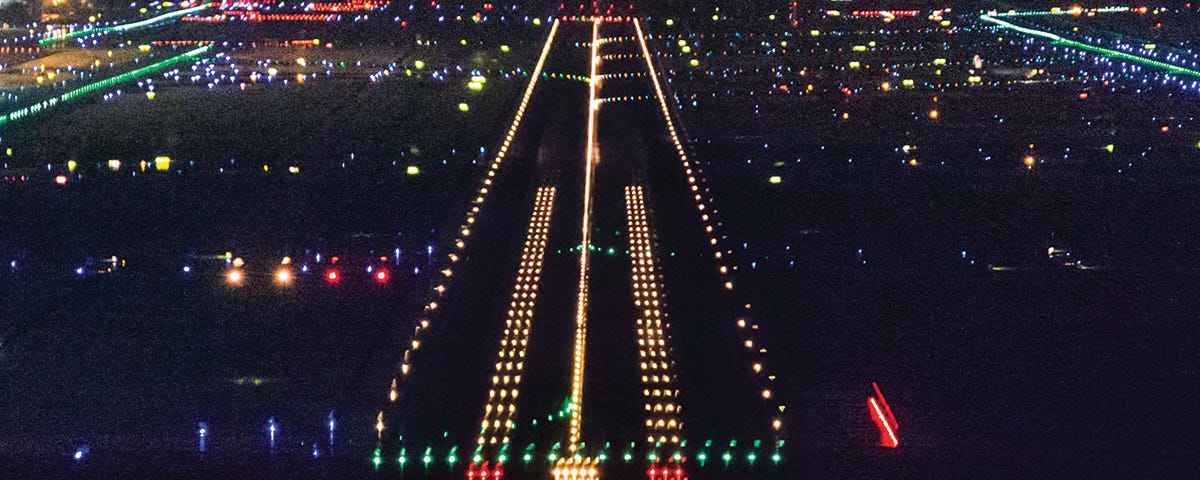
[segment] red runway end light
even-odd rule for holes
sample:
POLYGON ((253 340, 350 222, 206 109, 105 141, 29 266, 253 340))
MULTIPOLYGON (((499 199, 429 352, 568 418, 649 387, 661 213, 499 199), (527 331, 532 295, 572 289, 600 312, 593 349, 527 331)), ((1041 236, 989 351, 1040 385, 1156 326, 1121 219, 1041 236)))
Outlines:
POLYGON ((329 269, 325 274, 325 278, 326 282, 332 284, 336 284, 340 282, 341 276, 338 270, 334 269, 329 269))
POLYGON ((374 278, 377 283, 382 284, 386 284, 389 280, 390 276, 387 270, 381 268, 374 273, 374 278))

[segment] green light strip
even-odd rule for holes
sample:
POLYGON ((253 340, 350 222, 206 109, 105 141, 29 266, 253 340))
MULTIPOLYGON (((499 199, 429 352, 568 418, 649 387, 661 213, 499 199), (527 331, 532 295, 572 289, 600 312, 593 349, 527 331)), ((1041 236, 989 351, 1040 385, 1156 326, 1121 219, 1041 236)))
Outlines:
POLYGON ((1196 77, 1200 79, 1200 71, 1190 69, 1161 61, 1116 50, 1096 46, 1068 39, 1052 33, 1023 27, 985 15, 981 15, 980 19, 987 22, 1028 35, 1050 40, 1053 44, 1093 52, 1114 59, 1131 62, 1166 70, 1171 73, 1196 77))
POLYGON ((39 40, 37 45, 42 46, 91 34, 115 32, 122 32, 141 28, 165 21, 201 11, 211 7, 213 3, 207 3, 199 6, 171 12, 144 20, 136 22, 110 26, 85 29, 45 38, 39 40))
POLYGON ((100 89, 124 83, 153 72, 161 70, 178 63, 198 58, 212 49, 214 45, 207 45, 189 51, 182 54, 105 79, 82 86, 66 92, 60 95, 0 116, 0 126, 10 123, 57 105, 94 92, 100 89))
POLYGON ((1127 6, 1114 6, 1112 7, 1106 7, 1095 9, 1079 10, 1069 9, 1034 11, 1024 11, 1010 10, 1006 12, 990 12, 986 15, 993 17, 1018 17, 1041 16, 1057 16, 1080 15, 1087 13, 1117 13, 1128 12, 1132 9, 1127 6))

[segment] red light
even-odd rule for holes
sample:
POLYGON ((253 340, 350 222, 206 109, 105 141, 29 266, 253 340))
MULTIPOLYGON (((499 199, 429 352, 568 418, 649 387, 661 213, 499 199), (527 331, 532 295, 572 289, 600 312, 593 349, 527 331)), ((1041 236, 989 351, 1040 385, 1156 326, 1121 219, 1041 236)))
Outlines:
POLYGON ((1163 133, 1168 133, 1170 129, 1169 126, 1165 126, 1165 125, 1161 127, 1160 130, 1163 133))
POLYGON ((880 445, 886 447, 893 448, 897 448, 899 444, 898 438, 896 432, 898 425, 877 384, 873 382, 872 385, 875 392, 878 397, 872 396, 868 398, 868 403, 869 413, 873 422, 875 423, 880 432, 880 445), (882 409, 880 406, 881 402, 883 405, 882 409))
POLYGON ((386 284, 389 279, 389 272, 385 269, 378 269, 374 275, 375 281, 381 284, 386 284))
POLYGON ((335 284, 340 282, 340 274, 337 270, 331 269, 326 272, 325 277, 326 281, 331 284, 335 284))
POLYGON ((68 179, 66 176, 62 175, 57 175, 54 180, 56 184, 60 185, 64 185, 67 183, 68 179))
POLYGON ((893 429, 898 430, 898 424, 895 419, 894 415, 876 382, 872 382, 872 385, 879 403, 882 405, 883 410, 886 415, 888 422, 893 429))
POLYGON ((880 445, 891 448, 898 448, 898 440, 894 432, 881 411, 875 397, 869 397, 869 406, 873 411, 872 419, 879 429, 881 434, 880 445))

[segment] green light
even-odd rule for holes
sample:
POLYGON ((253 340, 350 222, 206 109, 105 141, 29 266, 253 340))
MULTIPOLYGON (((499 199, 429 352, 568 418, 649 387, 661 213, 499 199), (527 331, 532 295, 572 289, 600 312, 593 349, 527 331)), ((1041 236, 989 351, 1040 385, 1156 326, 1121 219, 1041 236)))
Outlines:
POLYGON ((372 462, 375 468, 378 469, 382 462, 381 453, 381 449, 376 448, 373 455, 372 462))
POLYGON ((712 446, 713 442, 713 440, 711 439, 707 439, 704 444, 706 448, 710 448, 712 446))
POLYGON ((780 453, 778 452, 774 452, 776 453, 773 453, 771 458, 773 463, 778 464, 781 460, 782 458, 780 453))
POLYGON ((130 81, 144 75, 157 71, 186 60, 193 60, 212 49, 213 45, 207 45, 189 51, 179 55, 102 80, 88 84, 66 92, 60 95, 0 116, 0 125, 13 122, 56 105, 96 91, 105 88, 130 81))
POLYGON ((42 46, 82 36, 93 34, 113 32, 122 32, 140 28, 200 11, 212 7, 213 3, 207 3, 196 7, 175 11, 140 21, 126 24, 107 26, 74 31, 41 39, 38 41, 38 45, 42 46))
POLYGON ((1047 39, 1056 45, 1065 46, 1100 54, 1107 57, 1146 65, 1166 70, 1172 73, 1186 75, 1200 78, 1200 71, 1188 69, 1180 66, 1116 50, 1099 47, 1068 39, 1052 33, 1023 27, 982 14, 981 20, 1028 35, 1047 39))
MULTIPOLYGON (((508 459, 507 455, 502 453, 498 456, 497 461, 499 463, 506 463, 508 459)), ((478 462, 479 461, 475 462, 478 463, 478 462)))
POLYGON ((548 454, 548 460, 552 463, 556 462, 558 459, 558 455, 554 452, 552 452, 548 454))
POLYGON ((726 451, 722 456, 722 459, 727 466, 732 460, 733 456, 730 452, 726 451))
POLYGON ((600 462, 605 462, 608 458, 608 456, 606 452, 602 451, 597 457, 600 462))
POLYGON ((704 467, 708 457, 705 451, 702 451, 697 454, 697 460, 698 460, 701 467, 704 467))
POLYGON ((526 452, 523 456, 523 460, 526 464, 527 463, 531 462, 533 459, 533 455, 530 453, 526 452))
POLYGON ((752 452, 748 453, 746 457, 747 461, 752 467, 757 458, 757 457, 756 453, 752 451, 752 452))
POLYGON ((682 453, 677 451, 672 455, 672 459, 676 462, 680 462, 682 458, 682 453))
POLYGON ((652 463, 656 462, 658 460, 658 456, 656 452, 651 451, 647 456, 647 459, 652 463))
POLYGON ((627 451, 623 455, 623 459, 626 463, 631 462, 633 458, 633 454, 632 453, 627 451))

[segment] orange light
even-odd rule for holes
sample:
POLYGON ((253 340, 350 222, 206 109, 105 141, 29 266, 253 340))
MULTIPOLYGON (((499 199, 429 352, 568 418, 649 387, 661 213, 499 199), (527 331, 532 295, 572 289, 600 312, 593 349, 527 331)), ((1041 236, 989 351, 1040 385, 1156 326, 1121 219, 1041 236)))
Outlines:
POLYGON ((915 158, 913 158, 909 160, 908 164, 911 166, 915 167, 919 165, 919 163, 917 159, 915 158))
POLYGON ((1170 131, 1170 127, 1165 125, 1159 128, 1162 133, 1167 133, 1170 131))
POLYGON ((228 283, 235 285, 241 285, 244 280, 244 274, 239 270, 235 269, 229 271, 226 276, 228 283))
POLYGON ((939 118, 939 114, 938 110, 934 109, 930 111, 928 115, 930 119, 934 119, 935 120, 939 118))
POLYGON ((290 270, 286 268, 281 268, 276 271, 275 277, 276 283, 283 285, 287 285, 291 284, 292 280, 292 274, 290 270))
POLYGON ((1028 167, 1033 167, 1036 161, 1035 157, 1031 156, 1026 156, 1024 159, 1024 164, 1028 167))
POLYGON ((69 178, 63 175, 57 175, 54 180, 56 184, 61 185, 65 185, 69 178))
POLYGON ((1089 98, 1089 93, 1085 92, 1081 92, 1080 94, 1079 92, 1078 98, 1081 100, 1085 100, 1089 98))

